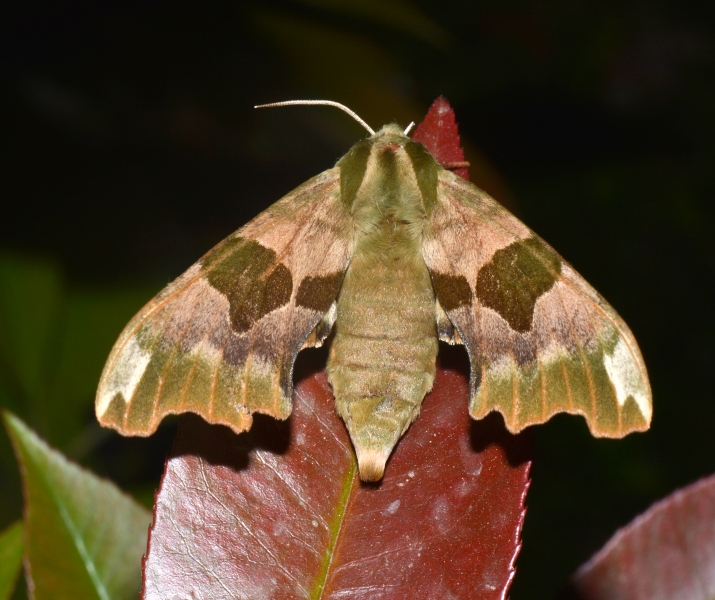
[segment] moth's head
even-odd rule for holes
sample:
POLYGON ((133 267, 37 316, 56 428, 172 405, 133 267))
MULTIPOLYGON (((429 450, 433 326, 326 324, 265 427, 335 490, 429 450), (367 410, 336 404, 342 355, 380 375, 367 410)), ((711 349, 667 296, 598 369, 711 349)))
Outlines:
POLYGON ((371 137, 371 139, 377 142, 386 142, 388 143, 393 141, 401 145, 402 145, 411 139, 406 135, 406 131, 399 125, 395 123, 385 125, 371 137))
POLYGON ((370 147, 377 148, 379 152, 384 151, 393 152, 404 149, 407 146, 417 144, 406 135, 404 129, 396 123, 384 125, 381 129, 361 143, 369 145, 370 147))

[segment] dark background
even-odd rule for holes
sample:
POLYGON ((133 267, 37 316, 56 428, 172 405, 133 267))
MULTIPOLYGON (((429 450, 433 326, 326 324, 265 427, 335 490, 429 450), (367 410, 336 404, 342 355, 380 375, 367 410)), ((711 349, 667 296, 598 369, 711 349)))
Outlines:
MULTIPOLYGON (((453 103, 472 165, 472 180, 494 195, 563 254, 621 313, 639 341, 652 379, 655 406, 652 431, 617 441, 592 440, 582 419, 561 416, 536 429, 532 489, 512 599, 551 598, 573 570, 603 544, 615 530, 669 492, 715 470, 714 318, 710 290, 715 272, 714 222, 715 160, 715 4, 680 0, 597 2, 298 0, 224 3, 95 2, 15 3, 0 14, 0 139, 4 148, 0 169, 0 400, 68 456, 113 479, 149 505, 175 428, 171 422, 148 440, 123 440, 93 423, 93 393, 103 362, 122 326, 151 296, 217 242, 302 181, 334 164, 366 132, 336 109, 309 107, 253 111, 253 104, 287 99, 326 98, 346 103, 376 129, 386 122, 419 120, 440 93, 453 103)), ((19 517, 21 504, 17 471, 5 434, 0 433, 0 529, 19 517)))

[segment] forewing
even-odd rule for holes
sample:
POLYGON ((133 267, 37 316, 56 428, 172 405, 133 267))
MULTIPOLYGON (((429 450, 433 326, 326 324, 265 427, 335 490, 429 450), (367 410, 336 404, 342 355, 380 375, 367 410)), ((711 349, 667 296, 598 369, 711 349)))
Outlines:
POLYGON ((437 202, 426 231, 423 251, 438 301, 449 320, 437 318, 441 339, 466 345, 471 365, 471 390, 470 413, 477 420, 495 409, 502 413, 509 431, 517 432, 530 425, 546 421, 559 411, 584 415, 593 434, 600 437, 620 437, 632 431, 648 429, 652 414, 651 394, 645 366, 633 335, 614 309, 548 245, 483 191, 444 170, 439 176, 437 202))
POLYGON ((295 356, 310 335, 307 345, 319 345, 329 330, 335 302, 350 255, 349 219, 340 201, 339 169, 331 169, 303 184, 207 253, 202 259, 160 293, 131 320, 116 343, 102 374, 95 407, 100 422, 127 435, 150 435, 167 413, 196 412, 210 422, 223 424, 240 433, 251 426, 253 411, 284 419, 291 413, 292 372, 295 356))

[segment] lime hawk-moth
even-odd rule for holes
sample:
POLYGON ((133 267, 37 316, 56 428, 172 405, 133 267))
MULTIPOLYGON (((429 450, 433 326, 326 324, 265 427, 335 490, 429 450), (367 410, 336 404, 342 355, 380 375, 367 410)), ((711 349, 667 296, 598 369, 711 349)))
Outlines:
POLYGON ((291 413, 293 363, 301 348, 320 346, 334 329, 326 368, 339 413, 352 437, 362 480, 380 480, 391 451, 416 416, 434 381, 438 340, 465 345, 471 364, 469 412, 476 420, 495 410, 501 412, 508 429, 514 433, 561 412, 583 415, 595 436, 616 437, 649 428, 652 411, 650 387, 641 354, 630 330, 608 303, 539 237, 483 191, 441 166, 423 146, 393 123, 354 145, 336 165, 305 182, 216 246, 150 302, 129 322, 113 349, 101 377, 95 408, 100 422, 126 435, 150 435, 166 414, 190 411, 239 433, 251 428, 253 412, 286 419, 291 413))

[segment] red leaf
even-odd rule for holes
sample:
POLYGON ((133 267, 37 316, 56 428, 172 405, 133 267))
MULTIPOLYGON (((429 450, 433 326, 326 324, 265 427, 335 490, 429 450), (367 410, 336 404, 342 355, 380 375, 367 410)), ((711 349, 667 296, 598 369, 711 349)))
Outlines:
MULTIPOLYGON (((156 499, 155 516, 144 566, 144 599, 183 597, 214 599, 228 597, 305 598, 504 598, 514 574, 514 562, 519 549, 530 463, 528 437, 509 435, 496 414, 478 423, 468 416, 468 363, 463 348, 442 348, 441 360, 457 366, 439 369, 433 390, 424 401, 421 414, 398 445, 379 484, 365 485, 358 480, 353 449, 342 421, 336 415, 332 393, 323 372, 302 379, 295 388, 293 415, 287 423, 258 416, 251 431, 239 436, 189 415, 182 423, 156 499)), ((442 98, 430 109, 451 132, 448 137, 433 129, 431 149, 437 148, 438 160, 462 158, 453 112, 442 98), (448 138, 457 150, 444 147, 448 138)), ((315 353, 298 357, 303 366, 315 353)))
POLYGON ((474 423, 467 414, 467 386, 465 374, 440 368, 433 392, 426 398, 421 414, 397 447, 380 485, 361 485, 346 428, 335 413, 333 397, 323 372, 303 380, 297 387, 291 421, 280 423, 268 418, 258 419, 252 431, 240 436, 192 417, 184 419, 158 493, 145 570, 145 598, 217 598, 242 593, 249 598, 306 598, 322 590, 322 598, 402 598, 406 597, 503 598, 514 573, 530 465, 526 460, 526 439, 507 434, 498 416, 474 423))
MULTIPOLYGON (((464 153, 460 140, 458 129, 454 112, 449 102, 442 95, 434 101, 425 118, 415 130, 411 138, 425 145, 439 163, 447 168, 456 163, 465 163, 464 153)), ((464 179, 469 180, 469 176, 467 167, 452 168, 453 172, 464 179)))
POLYGON ((715 474, 674 493, 656 504, 626 527, 618 531, 604 547, 577 571, 572 580, 569 597, 592 600, 709 600, 715 597, 715 474))

